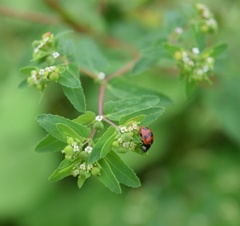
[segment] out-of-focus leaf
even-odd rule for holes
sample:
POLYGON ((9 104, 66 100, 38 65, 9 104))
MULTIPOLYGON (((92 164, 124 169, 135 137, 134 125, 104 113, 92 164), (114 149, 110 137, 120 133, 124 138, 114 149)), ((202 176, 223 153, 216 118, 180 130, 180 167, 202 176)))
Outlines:
POLYGON ((92 73, 97 73, 102 71, 106 71, 109 66, 109 62, 108 61, 103 55, 93 40, 88 39, 85 39, 81 40, 77 47, 75 56, 77 64, 80 66, 89 71, 94 72, 92 73))
POLYGON ((117 97, 121 99, 123 99, 135 96, 140 97, 138 96, 149 95, 156 96, 161 99, 160 100, 161 105, 167 105, 172 104, 172 101, 165 95, 159 92, 143 88, 134 84, 128 84, 130 83, 126 80, 121 78, 115 78, 110 81, 107 86, 108 90, 117 97))

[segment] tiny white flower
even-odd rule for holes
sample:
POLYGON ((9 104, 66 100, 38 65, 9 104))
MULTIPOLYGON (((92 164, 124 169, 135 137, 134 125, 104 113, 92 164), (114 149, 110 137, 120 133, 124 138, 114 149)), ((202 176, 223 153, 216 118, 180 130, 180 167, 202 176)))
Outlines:
POLYGON ((187 57, 188 56, 182 58, 182 59, 184 63, 187 63, 191 60, 187 57))
POLYGON ((95 120, 98 121, 102 121, 103 117, 102 115, 97 115, 99 116, 96 116, 95 120))
POLYGON ((40 50, 39 49, 38 47, 34 49, 34 53, 36 53, 40 50))
POLYGON ((208 66, 204 66, 202 70, 204 71, 202 72, 206 72, 205 73, 209 71, 209 67, 208 66))
POLYGON ((130 143, 131 142, 125 142, 121 145, 124 147, 129 147, 130 143))
POLYGON ((49 67, 51 71, 53 71, 57 68, 55 66, 51 66, 49 67))
POLYGON ((45 70, 44 69, 40 69, 39 71, 39 75, 44 75, 45 70))
POLYGON ((214 59, 212 57, 208 57, 206 60, 208 64, 209 62, 209 64, 213 63, 214 59))
POLYGON ((86 170, 86 165, 84 164, 82 164, 78 167, 82 170, 86 170))
POLYGON ((49 37, 45 37, 43 40, 44 42, 48 42, 49 41, 49 37))
POLYGON ((43 47, 44 43, 41 42, 38 46, 37 48, 39 48, 39 49, 43 47))
POLYGON ((202 75, 203 74, 203 70, 199 69, 197 70, 196 71, 197 76, 198 75, 202 75))
POLYGON ((181 34, 183 33, 183 29, 181 27, 177 27, 176 29, 175 27, 175 33, 180 35, 181 34))
POLYGON ((50 67, 46 67, 45 69, 47 72, 51 72, 51 71, 50 67))
POLYGON ((51 55, 55 58, 57 58, 61 55, 57 52, 55 52, 51 55))
POLYGON ((134 130, 138 129, 138 127, 136 123, 134 123, 133 122, 132 127, 134 130))
POLYGON ((92 147, 91 146, 87 146, 84 150, 88 153, 90 154, 92 151, 92 147))
POLYGON ((101 72, 98 74, 98 78, 102 80, 103 79, 105 78, 105 73, 101 72))
POLYGON ((33 80, 33 81, 36 85, 38 82, 38 80, 36 74, 32 74, 31 76, 33 80))
POLYGON ((79 147, 80 146, 77 145, 73 146, 73 150, 74 152, 78 152, 79 151, 79 147))
POLYGON ((37 75, 37 71, 36 70, 32 70, 31 73, 31 75, 37 75))
POLYGON ((120 132, 123 133, 128 132, 128 128, 127 130, 126 126, 122 126, 121 128, 120 126, 120 132))
POLYGON ((195 48, 192 48, 192 52, 195 54, 199 54, 200 52, 198 48, 197 47, 193 47, 195 48))
POLYGON ((118 138, 118 142, 121 143, 123 142, 121 138, 118 138))
POLYGON ((93 167, 91 164, 87 166, 87 171, 91 171, 93 167))
POLYGON ((190 66, 194 66, 194 62, 190 60, 189 59, 188 63, 190 66))
POLYGON ((73 176, 76 176, 80 173, 78 169, 75 169, 73 172, 73 176))

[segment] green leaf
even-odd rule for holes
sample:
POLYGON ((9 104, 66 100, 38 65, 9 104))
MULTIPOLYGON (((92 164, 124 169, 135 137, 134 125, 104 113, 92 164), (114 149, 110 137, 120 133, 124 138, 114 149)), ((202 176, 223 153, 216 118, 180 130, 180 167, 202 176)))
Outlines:
POLYGON ((119 120, 121 117, 144 109, 148 109, 150 107, 157 105, 159 102, 159 98, 155 96, 139 96, 141 97, 136 97, 128 98, 116 101, 110 101, 104 104, 104 111, 108 118, 115 121, 119 120))
POLYGON ((52 136, 50 135, 48 135, 38 143, 35 148, 35 151, 40 152, 55 152, 60 151, 64 149, 66 145, 67 144, 58 140, 52 136))
POLYGON ((100 161, 99 159, 99 164, 101 167, 101 175, 95 177, 99 178, 97 179, 100 181, 108 188, 113 192, 117 193, 121 193, 121 189, 118 181, 115 176, 106 160, 102 159, 100 161))
POLYGON ((200 51, 204 50, 206 45, 205 34, 203 32, 199 31, 199 27, 195 25, 192 26, 193 31, 197 44, 198 47, 200 51))
POLYGON ((132 70, 132 75, 136 75, 149 69, 155 65, 160 59, 166 56, 166 51, 163 47, 158 44, 150 47, 143 50, 142 55, 142 57, 137 62, 134 66, 132 70))
POLYGON ((38 69, 36 68, 38 67, 30 66, 26 66, 28 67, 24 67, 20 69, 20 71, 21 73, 29 76, 30 74, 31 76, 31 71, 34 70, 38 69))
POLYGON ((88 164, 92 164, 100 159, 102 155, 103 156, 106 155, 111 149, 109 151, 109 142, 114 138, 112 137, 116 136, 115 131, 116 129, 113 127, 109 127, 107 130, 98 141, 93 148, 93 149, 88 161, 88 164))
POLYGON ((115 152, 111 152, 107 155, 106 159, 108 162, 115 176, 119 182, 129 187, 131 187, 135 188, 141 186, 140 180, 139 179, 133 171, 133 170, 128 167, 115 152))
POLYGON ((161 99, 160 100, 161 105, 167 105, 172 104, 172 101, 165 95, 156 91, 151 90, 143 88, 134 84, 128 83, 130 82, 125 79, 121 78, 113 78, 115 79, 111 79, 107 85, 107 88, 112 94, 121 99, 123 99, 135 96, 139 97, 140 96, 147 95, 156 96, 161 99))
POLYGON ((79 77, 79 72, 78 68, 76 71, 76 66, 74 65, 68 65, 63 72, 59 73, 59 77, 58 81, 62 86, 70 88, 79 88, 81 87, 79 77))
POLYGON ((216 57, 223 53, 227 48, 227 44, 225 43, 220 43, 218 44, 217 44, 204 50, 203 54, 206 54, 213 57, 216 57))
POLYGON ((137 122, 141 123, 141 120, 142 122, 145 117, 146 119, 146 115, 138 115, 134 117, 127 120, 127 121, 121 123, 127 125, 133 122, 137 122))
POLYGON ((150 125, 152 123, 160 117, 160 116, 163 112, 165 108, 160 106, 156 106, 148 109, 140 110, 142 111, 135 112, 131 114, 121 117, 119 121, 120 124, 123 124, 130 119, 139 115, 146 115, 146 117, 142 120, 140 124, 146 126, 150 125))
POLYGON ((85 139, 82 137, 76 132, 71 128, 70 127, 66 125, 61 123, 57 123, 56 126, 59 131, 62 135, 67 140, 68 137, 71 137, 80 141, 82 141, 85 139))
POLYGON ((187 97, 187 98, 191 97, 195 90, 197 85, 196 86, 196 82, 190 82, 186 81, 186 85, 185 89, 187 97))
POLYGON ((82 39, 77 48, 75 57, 78 64, 78 65, 91 72, 96 73, 103 71, 106 71, 109 66, 110 65, 108 61, 103 55, 99 49, 96 45, 94 41, 89 39, 82 39))
POLYGON ((77 183, 78 185, 79 190, 83 185, 86 179, 86 177, 79 176, 78 179, 77 183))
POLYGON ((183 48, 169 43, 164 43, 163 45, 171 57, 175 55, 174 54, 178 51, 181 51, 182 49, 183 48))
POLYGON ((95 121, 96 116, 94 112, 87 111, 86 113, 81 115, 77 118, 73 120, 75 122, 83 125, 87 125, 87 126, 91 124, 95 121))
POLYGON ((50 181, 54 181, 55 182, 60 180, 68 176, 72 175, 72 170, 75 165, 79 160, 80 159, 77 159, 73 161, 72 162, 65 159, 60 163, 59 167, 53 172, 53 173, 49 178, 50 181))
POLYGON ((28 86, 28 84, 27 79, 25 79, 22 81, 21 82, 18 86, 19 88, 23 88, 28 86))
POLYGON ((68 126, 76 132, 82 137, 89 137, 90 133, 90 130, 86 127, 82 125, 75 123, 72 121, 68 119, 57 115, 47 114, 42 114, 37 117, 37 119, 36 119, 40 126, 42 127, 49 133, 56 138, 61 141, 66 142, 66 139, 58 129, 56 126, 57 123, 61 123, 66 125, 68 126))
POLYGON ((65 95, 72 104, 76 110, 78 110, 80 112, 85 112, 86 110, 86 108, 85 95, 84 95, 82 87, 76 88, 72 88, 64 86, 62 86, 63 91, 65 95))

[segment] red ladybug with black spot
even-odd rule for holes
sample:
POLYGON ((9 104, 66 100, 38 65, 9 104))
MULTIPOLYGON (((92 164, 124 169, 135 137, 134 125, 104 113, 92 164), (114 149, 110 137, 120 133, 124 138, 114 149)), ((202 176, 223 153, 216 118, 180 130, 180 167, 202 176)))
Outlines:
POLYGON ((153 142, 154 138, 152 131, 149 128, 142 126, 140 128, 140 134, 142 143, 141 148, 144 153, 148 151, 148 150, 151 146, 153 142))

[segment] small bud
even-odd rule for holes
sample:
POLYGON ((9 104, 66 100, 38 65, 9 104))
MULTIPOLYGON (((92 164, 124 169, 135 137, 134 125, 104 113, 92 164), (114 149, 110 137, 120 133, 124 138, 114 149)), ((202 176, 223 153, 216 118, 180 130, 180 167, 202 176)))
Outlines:
POLYGON ((56 72, 52 72, 49 77, 49 79, 53 81, 57 81, 59 77, 59 74, 56 72))
POLYGON ((118 141, 114 141, 112 144, 112 147, 117 148, 119 148, 120 145, 118 141))
POLYGON ((97 130, 103 130, 104 128, 104 126, 102 122, 100 121, 98 121, 94 123, 93 128, 97 130))
POLYGON ((32 77, 28 77, 27 80, 28 85, 33 86, 34 85, 34 81, 32 77))
POLYGON ((99 167, 93 167, 91 171, 92 175, 96 176, 100 175, 100 171, 99 167))
POLYGON ((63 149, 65 150, 63 150, 66 155, 72 155, 73 153, 73 147, 69 145, 68 145, 63 149))
POLYGON ((86 177, 87 176, 87 172, 84 170, 79 170, 79 175, 82 177, 86 177))
POLYGON ((74 141, 75 140, 71 137, 68 137, 67 139, 67 143, 71 145, 74 141))
POLYGON ((79 158, 85 161, 89 158, 89 153, 85 151, 83 151, 79 153, 79 158))
POLYGON ((129 150, 127 149, 129 148, 121 147, 116 150, 120 153, 125 153, 129 150))
POLYGON ((121 138, 123 142, 127 142, 131 140, 132 138, 131 134, 129 133, 125 133, 121 135, 121 138))
POLYGON ((181 52, 179 51, 178 51, 174 53, 174 59, 179 60, 181 60, 182 56, 181 52))

